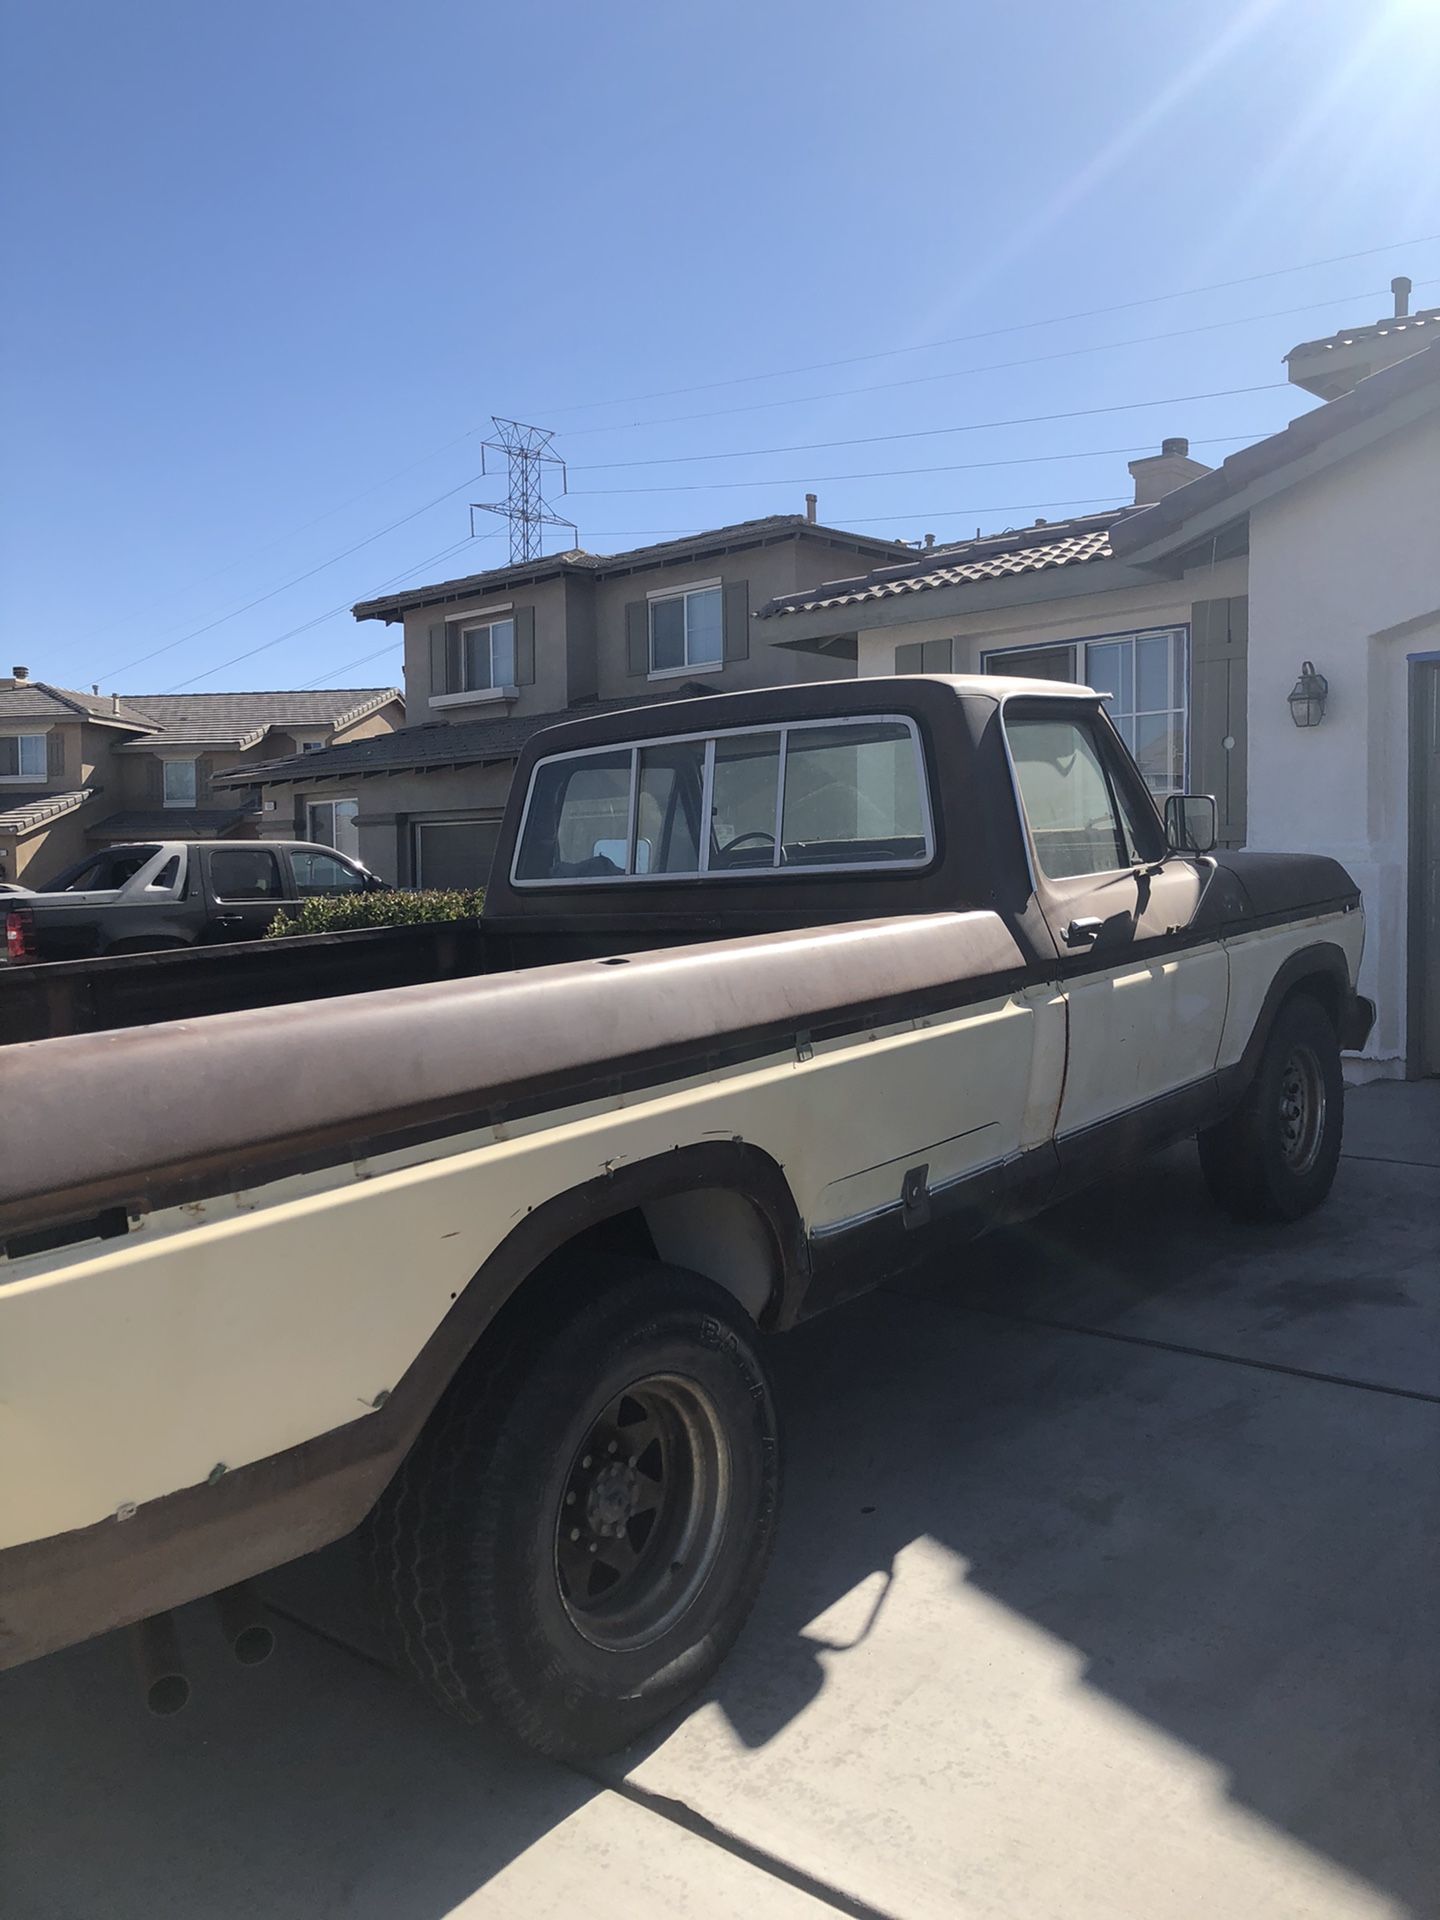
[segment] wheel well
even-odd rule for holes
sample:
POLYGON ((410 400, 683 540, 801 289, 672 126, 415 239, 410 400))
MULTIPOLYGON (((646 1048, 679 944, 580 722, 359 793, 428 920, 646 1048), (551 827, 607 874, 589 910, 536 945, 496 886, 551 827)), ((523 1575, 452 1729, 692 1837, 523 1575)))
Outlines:
POLYGON ((683 1267, 717 1283, 760 1325, 780 1299, 784 1275, 781 1251, 762 1210, 744 1194, 726 1188, 700 1187, 658 1196, 586 1226, 552 1252, 538 1271, 522 1282, 515 1297, 525 1296, 540 1277, 573 1266, 578 1256, 629 1255, 683 1267))
POLYGON ((1305 975, 1293 983, 1285 993, 1282 1005, 1300 995, 1311 997, 1321 1005, 1338 1034, 1343 1010, 1342 990, 1333 970, 1323 969, 1305 975))

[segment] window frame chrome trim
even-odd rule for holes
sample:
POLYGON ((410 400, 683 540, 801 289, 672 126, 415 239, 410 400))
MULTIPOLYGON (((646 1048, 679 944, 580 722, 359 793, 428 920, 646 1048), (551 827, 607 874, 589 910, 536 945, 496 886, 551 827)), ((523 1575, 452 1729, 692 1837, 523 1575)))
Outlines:
MULTIPOLYGON (((537 760, 531 770, 511 858, 508 883, 514 890, 561 890, 702 881, 744 881, 777 875, 809 877, 846 874, 887 875, 914 873, 932 866, 937 857, 937 842, 929 779, 929 765, 919 727, 912 715, 888 711, 685 731, 630 741, 618 741, 547 755, 537 760), (879 725, 894 724, 904 728, 910 739, 918 781, 924 850, 921 856, 907 860, 838 862, 713 870, 708 865, 710 820, 707 809, 713 794, 714 749, 718 739, 778 733, 780 738, 776 815, 777 827, 783 825, 784 773, 788 758, 788 737, 791 732, 879 725), (637 793, 637 763, 639 750, 700 740, 707 744, 703 774, 700 866, 695 871, 521 879, 517 874, 540 770, 562 760, 579 760, 629 751, 631 758, 630 797, 632 841, 637 793)), ((633 845, 628 844, 627 864, 633 864, 633 845)), ((777 862, 781 845, 777 835, 777 862)))

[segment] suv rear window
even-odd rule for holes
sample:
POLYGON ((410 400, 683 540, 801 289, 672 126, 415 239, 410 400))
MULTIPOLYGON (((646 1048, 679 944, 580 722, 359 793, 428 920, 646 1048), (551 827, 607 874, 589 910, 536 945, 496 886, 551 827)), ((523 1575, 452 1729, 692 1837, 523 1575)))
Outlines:
POLYGON ((712 878, 735 873, 850 871, 924 865, 933 855, 933 838, 920 744, 913 722, 898 716, 869 717, 693 735, 547 758, 533 769, 512 875, 515 885, 659 880, 668 877, 712 878))

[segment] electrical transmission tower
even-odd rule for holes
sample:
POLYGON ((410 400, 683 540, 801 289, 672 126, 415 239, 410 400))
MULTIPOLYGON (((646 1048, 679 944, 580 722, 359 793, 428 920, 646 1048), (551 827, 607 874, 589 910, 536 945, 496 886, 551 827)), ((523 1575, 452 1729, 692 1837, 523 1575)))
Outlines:
POLYGON ((490 472, 485 463, 485 454, 504 455, 508 466, 508 495, 503 502, 471 504, 472 536, 475 511, 488 511, 509 521, 511 563, 539 558, 543 551, 543 530, 547 525, 568 528, 574 545, 579 542, 576 525, 552 513, 544 497, 545 467, 559 469, 561 495, 567 491, 565 462, 551 450, 552 432, 493 415, 495 438, 482 442, 482 472, 490 472))

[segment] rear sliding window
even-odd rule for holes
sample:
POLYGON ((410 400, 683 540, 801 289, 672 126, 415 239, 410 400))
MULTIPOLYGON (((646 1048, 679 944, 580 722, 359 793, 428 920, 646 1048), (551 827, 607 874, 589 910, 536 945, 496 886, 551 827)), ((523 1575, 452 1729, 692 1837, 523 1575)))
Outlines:
POLYGON ((920 742, 913 723, 902 717, 867 718, 690 736, 547 758, 533 769, 512 875, 513 884, 595 883, 748 873, 888 869, 926 864, 934 850, 920 742))

